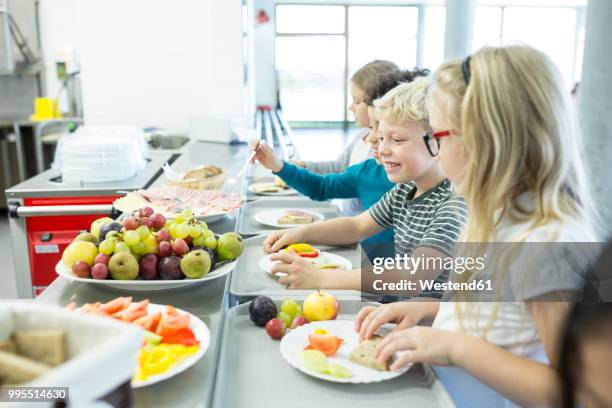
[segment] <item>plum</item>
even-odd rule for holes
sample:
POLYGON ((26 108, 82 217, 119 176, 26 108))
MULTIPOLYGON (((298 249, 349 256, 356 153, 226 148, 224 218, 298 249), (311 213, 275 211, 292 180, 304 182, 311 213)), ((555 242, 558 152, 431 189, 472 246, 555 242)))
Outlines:
POLYGON ((177 256, 168 256, 161 259, 159 263, 159 274, 163 280, 180 280, 185 278, 185 276, 182 272, 180 268, 180 264, 181 258, 177 256))
POLYGON ((109 231, 113 231, 120 232, 123 227, 120 223, 116 222, 111 222, 106 224, 105 224, 100 228, 100 232, 99 241, 102 242, 106 237, 107 233, 111 232, 109 231))
POLYGON ((256 325, 264 327, 269 321, 277 316, 278 311, 276 305, 269 297, 263 296, 259 296, 252 301, 249 306, 249 312, 250 318, 256 325))

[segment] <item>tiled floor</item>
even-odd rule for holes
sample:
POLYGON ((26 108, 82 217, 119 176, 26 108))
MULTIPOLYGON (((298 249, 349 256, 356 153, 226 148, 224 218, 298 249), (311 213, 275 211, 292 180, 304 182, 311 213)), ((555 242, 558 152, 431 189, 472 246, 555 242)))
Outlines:
MULTIPOLYGON (((356 133, 358 133, 360 129, 350 129, 346 132, 341 129, 294 129, 295 140, 301 159, 321 161, 335 159, 356 133)), ((12 277, 14 273, 13 256, 12 251, 11 238, 9 228, 8 219, 5 213, 0 213, 0 299, 6 299, 15 298, 16 294, 12 279, 8 281, 8 277, 12 277)))

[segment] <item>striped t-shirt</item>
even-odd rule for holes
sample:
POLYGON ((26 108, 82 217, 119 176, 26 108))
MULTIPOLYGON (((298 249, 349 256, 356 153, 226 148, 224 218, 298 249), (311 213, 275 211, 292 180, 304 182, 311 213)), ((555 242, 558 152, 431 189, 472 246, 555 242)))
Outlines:
MULTIPOLYGON (((455 243, 461 234, 463 227, 467 221, 467 211, 465 203, 462 197, 454 196, 451 183, 446 179, 435 187, 414 198, 416 191, 416 186, 413 182, 398 184, 368 210, 377 223, 386 228, 393 228, 395 236, 395 253, 411 255, 417 247, 430 247, 450 256, 452 255, 455 243)), ((449 278, 445 272, 437 279, 442 281, 449 278)), ((421 296, 431 296, 440 294, 421 293, 421 296)))

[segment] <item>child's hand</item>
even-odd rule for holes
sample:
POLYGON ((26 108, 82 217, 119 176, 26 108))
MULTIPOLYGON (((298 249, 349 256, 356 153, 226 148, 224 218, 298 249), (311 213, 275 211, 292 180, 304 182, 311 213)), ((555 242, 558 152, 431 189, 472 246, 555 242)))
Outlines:
POLYGON ((274 172, 279 172, 282 168, 284 164, 281 160, 277 158, 272 148, 266 145, 263 141, 259 140, 253 140, 251 151, 257 151, 253 158, 253 162, 256 160, 260 162, 263 166, 270 170, 274 172))
POLYGON ((368 306, 361 309, 355 321, 355 331, 359 333, 360 341, 371 338, 383 325, 393 322, 397 324, 394 331, 400 330, 415 326, 420 321, 423 316, 421 309, 421 304, 418 302, 397 302, 383 305, 378 307, 368 306))
POLYGON ((302 233, 300 228, 294 228, 281 231, 276 231, 269 235, 263 243, 264 251, 268 253, 274 253, 291 244, 297 243, 301 242, 302 233))
POLYGON ((297 254, 293 251, 289 253, 284 252, 271 255, 271 260, 282 262, 273 265, 271 270, 273 273, 278 272, 282 272, 288 275, 279 278, 279 283, 287 287, 287 289, 321 289, 325 272, 297 254))
POLYGON ((391 370, 396 370, 408 364, 417 362, 441 366, 456 365, 457 359, 456 357, 460 351, 462 347, 468 347, 467 342, 480 340, 463 333, 444 330, 434 329, 430 327, 419 326, 416 326, 402 330, 395 331, 386 336, 380 343, 375 351, 375 355, 380 362, 384 362, 396 352, 401 351, 405 351, 390 367, 391 370))

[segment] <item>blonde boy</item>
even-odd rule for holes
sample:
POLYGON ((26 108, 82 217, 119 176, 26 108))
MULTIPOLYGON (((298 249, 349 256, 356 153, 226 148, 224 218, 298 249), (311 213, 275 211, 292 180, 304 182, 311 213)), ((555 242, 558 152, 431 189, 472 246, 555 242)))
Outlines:
MULTIPOLYGON (((395 235, 395 246, 396 254, 412 256, 442 257, 450 254, 466 220, 467 214, 464 202, 461 198, 454 197, 450 182, 443 175, 436 160, 429 152, 423 138, 424 134, 430 131, 426 105, 428 87, 431 82, 430 78, 419 78, 412 82, 399 85, 375 103, 380 141, 378 151, 389 180, 398 184, 366 212, 353 217, 343 217, 295 229, 275 232, 264 243, 264 249, 269 252, 276 252, 287 245, 299 242, 328 245, 345 245, 359 242, 387 228, 393 228, 395 235)), ((361 289, 361 275, 359 270, 321 270, 295 254, 280 253, 272 255, 272 259, 283 261, 273 267, 273 271, 288 273, 279 281, 290 289, 318 288, 327 289, 361 289)), ((412 279, 434 279, 441 271, 417 270, 412 279)))

